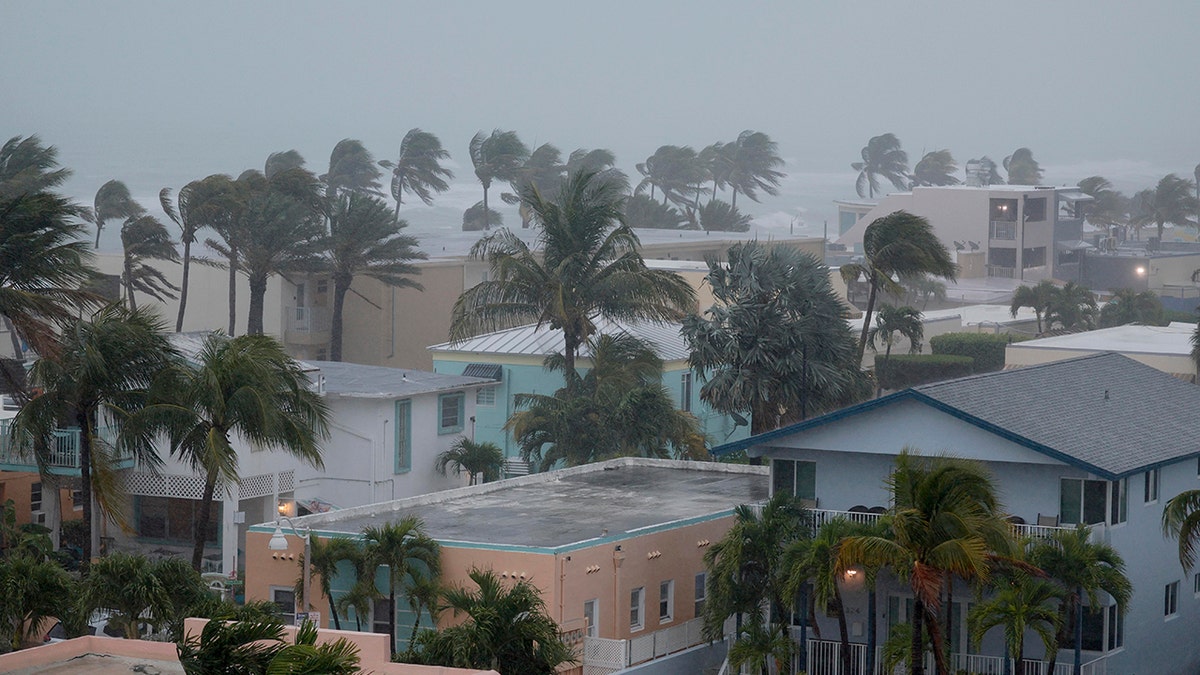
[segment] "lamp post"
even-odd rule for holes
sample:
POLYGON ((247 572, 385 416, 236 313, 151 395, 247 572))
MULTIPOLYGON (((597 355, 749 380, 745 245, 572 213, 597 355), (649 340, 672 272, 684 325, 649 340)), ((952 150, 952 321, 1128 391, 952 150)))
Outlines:
POLYGON ((276 520, 276 528, 268 544, 268 548, 273 551, 288 550, 287 540, 282 530, 281 520, 286 522, 294 535, 300 537, 304 543, 304 547, 302 571, 302 609, 307 617, 310 607, 310 579, 309 568, 311 556, 311 529, 303 526, 297 528, 291 519, 285 516, 279 516, 276 520))

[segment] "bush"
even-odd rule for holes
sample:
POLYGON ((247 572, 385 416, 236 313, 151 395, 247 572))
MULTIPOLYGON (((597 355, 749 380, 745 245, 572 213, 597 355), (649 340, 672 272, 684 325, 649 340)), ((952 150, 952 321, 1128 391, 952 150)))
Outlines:
POLYGON ((1162 316, 1162 326, 1172 322, 1193 323, 1197 323, 1197 313, 1177 310, 1164 310, 1162 316))
POLYGON ((1012 335, 976 333, 948 333, 932 337, 929 341, 933 354, 938 355, 970 357, 974 364, 974 372, 983 373, 1001 370, 1005 363, 1005 347, 1015 340, 1012 335))
POLYGON ((902 389, 922 384, 960 377, 972 374, 974 362, 971 357, 946 355, 894 355, 885 361, 883 355, 877 355, 875 363, 875 373, 880 386, 885 389, 894 390, 902 389))

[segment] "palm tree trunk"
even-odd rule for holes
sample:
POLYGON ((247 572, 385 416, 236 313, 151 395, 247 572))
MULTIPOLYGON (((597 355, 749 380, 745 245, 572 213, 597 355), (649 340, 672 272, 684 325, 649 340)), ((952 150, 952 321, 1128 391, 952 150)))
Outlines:
POLYGON ((488 231, 490 228, 490 216, 488 204, 488 187, 485 183, 484 188, 483 205, 484 227, 484 231, 488 231))
POLYGON ((206 535, 206 527, 211 515, 212 500, 215 490, 217 479, 217 474, 215 470, 209 470, 206 479, 197 519, 193 524, 193 545, 192 566, 197 572, 201 571, 206 535))
MULTIPOLYGON (((883 361, 883 368, 886 373, 888 363, 890 359, 891 342, 889 341, 886 346, 885 353, 885 357, 883 361)), ((882 396, 883 386, 878 372, 876 372, 877 389, 876 394, 876 399, 882 396)))
POLYGON ((834 580, 834 599, 837 604, 837 618, 839 627, 840 647, 840 653, 842 665, 842 672, 848 675, 853 672, 848 629, 839 584, 834 580))
POLYGON ((1082 587, 1077 587, 1075 594, 1075 613, 1074 658, 1073 671, 1074 675, 1081 675, 1082 663, 1081 664, 1082 639, 1083 603, 1082 604, 1083 592, 1082 587))
POLYGON ((800 618, 799 659, 802 671, 807 669, 807 648, 808 608, 808 583, 802 584, 798 596, 797 605, 799 609, 800 618))
POLYGON ((876 591, 875 580, 873 577, 868 588, 867 629, 867 643, 865 675, 875 675, 875 652, 877 640, 876 611, 876 591))
POLYGON ((343 315, 345 298, 352 282, 352 274, 334 274, 334 291, 329 354, 329 360, 337 362, 342 360, 343 329, 344 325, 343 315))
POLYGON ((81 485, 80 489, 81 499, 83 504, 82 519, 85 524, 85 536, 83 540, 83 552, 82 559, 85 564, 89 564, 95 552, 92 545, 92 533, 95 526, 92 500, 91 459, 91 450, 89 430, 89 415, 83 411, 76 411, 75 420, 78 429, 79 457, 81 485))
POLYGON ((408 645, 408 651, 412 651, 414 645, 419 631, 419 627, 421 612, 424 605, 418 601, 413 604, 415 615, 414 622, 408 645))
POLYGON ((713 181, 713 185, 712 198, 710 199, 710 203, 717 198, 717 191, 718 187, 716 178, 714 177, 713 181))
MULTIPOLYGON (((395 583, 391 579, 389 582, 389 634, 390 638, 389 649, 389 656, 395 652, 396 638, 396 602, 395 583)), ((391 570, 388 575, 391 576, 391 570)))
POLYGON ((923 643, 923 621, 925 613, 925 605, 919 596, 914 596, 911 638, 911 656, 910 671, 911 675, 925 675, 923 643))
POLYGON ((869 289, 867 306, 864 315, 864 320, 859 342, 858 359, 860 364, 865 354, 865 348, 871 320, 877 293, 876 271, 872 270, 868 278, 869 284, 869 289))
POLYGON ((396 199, 396 203, 394 215, 395 219, 399 221, 399 213, 402 202, 402 191, 398 193, 396 199))
POLYGON ((267 278, 265 274, 254 273, 249 278, 249 289, 250 293, 247 326, 247 333, 253 335, 261 335, 264 331, 264 304, 267 287, 267 278))
POLYGON ((127 256, 124 263, 124 283, 127 303, 130 310, 137 310, 136 301, 134 297, 134 293, 132 281, 132 264, 127 256))
POLYGON ((566 386, 569 392, 573 392, 577 389, 579 378, 576 368, 576 357, 578 349, 581 340, 568 329, 564 329, 564 375, 566 379, 566 386))
POLYGON ((237 275, 236 277, 239 256, 237 250, 230 246, 228 281, 228 335, 231 337, 235 336, 236 319, 237 275))
POLYGON ((738 192, 737 186, 732 186, 732 201, 731 205, 733 209, 736 209, 736 203, 738 192))
POLYGON ((175 332, 182 332, 184 318, 188 295, 190 264, 190 254, 191 238, 185 235, 183 244, 182 275, 180 293, 180 303, 176 323, 175 332))

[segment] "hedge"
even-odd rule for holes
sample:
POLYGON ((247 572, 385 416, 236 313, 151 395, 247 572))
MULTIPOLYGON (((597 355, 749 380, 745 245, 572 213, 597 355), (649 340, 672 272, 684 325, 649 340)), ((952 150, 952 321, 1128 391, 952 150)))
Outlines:
POLYGON ((974 363, 974 372, 983 373, 1001 370, 1005 364, 1005 347, 1015 341, 1014 336, 1003 334, 977 333, 960 333, 948 333, 932 337, 929 341, 933 353, 940 355, 970 357, 974 363))
POLYGON ((884 355, 876 355, 875 370, 877 381, 883 389, 897 390, 928 383, 970 375, 974 372, 972 358, 966 356, 894 354, 885 361, 884 355))

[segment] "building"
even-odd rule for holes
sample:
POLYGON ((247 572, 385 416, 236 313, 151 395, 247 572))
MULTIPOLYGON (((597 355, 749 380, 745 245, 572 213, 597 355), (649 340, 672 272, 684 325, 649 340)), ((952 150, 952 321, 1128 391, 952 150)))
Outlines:
MULTIPOLYGON (((731 525, 734 505, 764 501, 768 491, 766 467, 634 458, 623 458, 422 496, 298 518, 293 524, 320 537, 360 537, 362 529, 410 516, 422 518, 427 533, 441 544, 442 584, 472 587, 467 575, 472 568, 493 570, 503 578, 528 580, 540 590, 548 612, 569 638, 625 641, 616 652, 654 657, 657 643, 660 653, 700 644, 698 614, 705 597, 704 553, 731 525)), ((246 599, 292 603, 302 541, 289 535, 289 551, 270 551, 268 546, 275 524, 253 525, 247 538, 246 599)), ((342 596, 355 581, 348 573, 331 581, 334 597, 342 596)), ((405 600, 398 601, 398 622, 411 627, 414 616, 405 600)), ((387 600, 376 601, 372 619, 386 616, 387 600)), ((324 612, 330 604, 317 591, 311 603, 324 612)), ((398 628, 398 641, 407 640, 409 632, 398 628)), ((449 612, 440 621, 454 621, 449 612)))
POLYGON ((986 186, 957 185, 953 186, 915 187, 911 191, 888 194, 864 214, 862 203, 839 201, 839 223, 854 218, 854 223, 838 241, 861 251, 863 232, 871 222, 896 211, 903 210, 927 218, 940 241, 949 249, 959 251, 958 262, 966 278, 981 273, 987 276, 1033 281, 1044 279, 1078 280, 1082 243, 1083 211, 1079 205, 1091 199, 1076 188, 1061 188, 1048 186, 992 185, 986 186))
POLYGON ((1189 382, 1196 380, 1196 363, 1192 355, 1192 339, 1196 332, 1196 323, 1173 322, 1166 326, 1152 326, 1131 324, 1012 343, 1006 349, 1005 363, 1007 368, 1026 366, 1068 359, 1080 356, 1108 352, 1120 353, 1132 359, 1189 382))
MULTIPOLYGON (((515 397, 522 394, 552 394, 564 386, 563 373, 547 370, 543 364, 546 357, 564 351, 563 331, 544 326, 527 325, 483 335, 455 343, 444 343, 428 347, 434 358, 434 371, 451 375, 481 375, 498 381, 494 386, 479 390, 476 406, 475 440, 493 442, 504 450, 515 473, 523 473, 528 470, 519 460, 519 447, 504 426, 516 410, 515 397)), ((628 334, 643 340, 651 345, 663 362, 662 385, 670 392, 679 408, 696 416, 706 437, 713 444, 747 436, 748 429, 729 416, 715 411, 700 399, 701 383, 688 365, 689 349, 679 323, 657 324, 638 322, 616 322, 601 318, 596 320, 596 334, 628 334)), ((584 371, 591 367, 590 353, 585 344, 578 356, 577 367, 584 371)))
MULTIPOLYGON (((885 483, 898 453, 906 447, 928 454, 944 453, 980 461, 989 469, 1003 503, 1018 521, 1020 534, 1044 534, 1048 527, 1086 524, 1095 540, 1110 544, 1123 556, 1133 588, 1133 599, 1123 615, 1108 599, 1085 619, 1085 662, 1101 660, 1106 673, 1200 672, 1200 646, 1191 637, 1200 615, 1200 574, 1180 569, 1176 543, 1163 537, 1161 523, 1163 504, 1174 495, 1197 486, 1200 388, 1118 354, 1099 354, 917 387, 715 449, 720 454, 741 450, 770 460, 773 490, 785 490, 815 503, 825 517, 889 504, 885 483)), ((912 596, 904 584, 893 580, 880 583, 877 616, 866 615, 866 595, 860 583, 843 588, 854 643, 863 643, 867 622, 874 621, 880 637, 903 615, 897 610, 912 596)), ((965 653, 965 605, 955 602, 952 653, 965 653)), ((982 653, 999 657, 999 637, 990 635, 982 653)), ((1030 653, 1041 654, 1031 637, 1025 641, 1030 653)), ((1058 663, 1070 662, 1066 651, 1058 663)))

